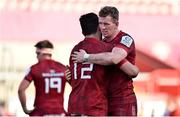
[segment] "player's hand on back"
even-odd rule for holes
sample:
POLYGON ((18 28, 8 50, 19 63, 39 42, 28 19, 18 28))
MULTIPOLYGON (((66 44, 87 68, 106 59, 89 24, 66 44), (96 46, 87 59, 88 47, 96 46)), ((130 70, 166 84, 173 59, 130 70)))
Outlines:
POLYGON ((78 51, 80 52, 76 51, 70 56, 72 56, 72 60, 75 62, 81 63, 84 62, 84 55, 87 54, 85 50, 81 49, 78 51))
POLYGON ((70 66, 66 66, 66 68, 67 68, 65 72, 66 80, 69 81, 71 80, 71 73, 69 67, 70 66))

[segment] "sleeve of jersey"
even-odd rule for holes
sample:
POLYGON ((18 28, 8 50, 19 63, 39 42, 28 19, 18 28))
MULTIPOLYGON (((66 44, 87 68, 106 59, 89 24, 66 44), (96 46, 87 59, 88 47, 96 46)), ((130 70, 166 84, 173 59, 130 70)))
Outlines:
POLYGON ((30 67, 26 72, 24 79, 28 80, 30 83, 33 79, 32 74, 32 69, 30 67))
POLYGON ((131 47, 132 49, 134 45, 134 41, 130 36, 126 35, 124 37, 123 35, 121 39, 119 39, 119 43, 116 44, 116 47, 123 48, 128 54, 131 50, 131 47))

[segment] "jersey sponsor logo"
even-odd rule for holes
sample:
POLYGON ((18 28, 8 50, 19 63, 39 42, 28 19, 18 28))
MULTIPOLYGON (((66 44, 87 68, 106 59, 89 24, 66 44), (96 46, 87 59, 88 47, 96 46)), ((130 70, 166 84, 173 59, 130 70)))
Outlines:
POLYGON ((42 73, 42 76, 45 77, 63 77, 64 75, 64 73, 62 72, 57 73, 59 72, 55 73, 42 73))
POLYGON ((133 41, 133 39, 129 36, 123 36, 121 39, 120 43, 128 47, 130 47, 133 41))

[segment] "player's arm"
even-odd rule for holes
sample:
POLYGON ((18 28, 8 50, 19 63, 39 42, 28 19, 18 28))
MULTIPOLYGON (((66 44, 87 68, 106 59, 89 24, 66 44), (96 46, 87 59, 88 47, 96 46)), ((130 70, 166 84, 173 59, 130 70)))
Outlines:
POLYGON ((139 71, 139 68, 128 61, 129 60, 124 59, 119 63, 117 65, 121 70, 127 74, 132 78, 134 78, 138 75, 139 71))
POLYGON ((102 65, 106 65, 117 64, 127 56, 127 52, 123 49, 122 48, 114 47, 111 52, 107 52, 94 54, 88 54, 83 50, 81 49, 78 53, 77 51, 72 54, 71 57, 72 55, 72 60, 74 60, 74 62, 88 62, 102 65))
POLYGON ((132 64, 128 61, 126 60, 127 61, 123 64, 122 65, 123 59, 124 61, 126 56, 127 56, 127 52, 123 49, 122 48, 114 47, 112 50, 112 52, 107 52, 95 54, 87 54, 86 51, 82 50, 81 50, 78 52, 74 52, 72 55, 72 60, 74 60, 76 62, 89 62, 102 65, 106 65, 117 64, 118 66, 120 69, 128 75, 132 77, 136 77, 138 75, 139 71, 139 70, 136 66, 132 64), (121 66, 118 65, 119 64, 121 64, 121 66))
POLYGON ((66 81, 70 84, 71 84, 71 74, 69 66, 66 66, 65 77, 66 77, 66 81))
POLYGON ((24 79, 23 79, 20 84, 19 86, 18 93, 19 99, 24 112, 27 114, 29 114, 33 111, 32 110, 28 110, 26 104, 26 96, 25 92, 28 87, 29 87, 30 83, 28 80, 24 79))

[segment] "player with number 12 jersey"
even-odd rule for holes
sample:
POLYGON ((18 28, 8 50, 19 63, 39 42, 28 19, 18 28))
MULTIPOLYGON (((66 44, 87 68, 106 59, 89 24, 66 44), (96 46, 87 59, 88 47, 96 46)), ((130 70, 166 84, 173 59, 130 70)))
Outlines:
POLYGON ((60 114, 65 113, 65 111, 63 105, 64 100, 63 97, 66 79, 65 78, 65 73, 66 67, 60 63, 55 61, 51 59, 52 60, 43 60, 39 62, 31 67, 28 73, 25 77, 25 79, 29 81, 29 82, 34 81, 35 89, 36 93, 35 95, 34 110, 30 115, 36 116, 37 115, 41 115, 41 113, 46 115, 51 114, 60 114))
MULTIPOLYGON (((106 90, 107 80, 105 76, 106 67, 105 66, 89 63, 74 63, 72 59, 72 57, 70 57, 70 68, 72 75, 71 84, 72 88, 72 92, 70 93, 68 109, 68 112, 73 115, 73 114, 78 115, 87 115, 100 116, 107 115, 107 99, 106 90)), ((85 39, 76 45, 73 49, 71 53, 71 55, 74 51, 78 51, 79 49, 83 49, 88 53, 97 53, 111 51, 112 48, 110 44, 107 44, 98 40, 99 39, 91 38, 85 38, 85 39)))

